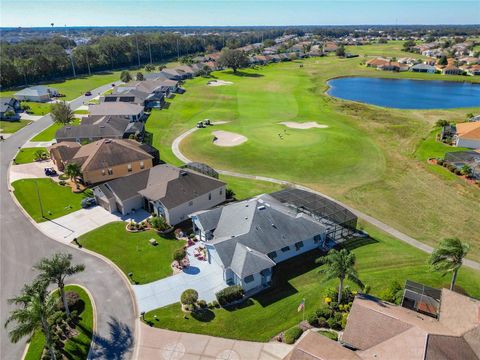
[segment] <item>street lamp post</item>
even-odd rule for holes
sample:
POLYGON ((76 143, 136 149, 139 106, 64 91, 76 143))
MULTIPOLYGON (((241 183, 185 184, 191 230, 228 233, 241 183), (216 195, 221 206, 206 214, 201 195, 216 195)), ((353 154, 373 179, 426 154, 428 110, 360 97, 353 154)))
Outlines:
POLYGON ((38 185, 37 180, 34 181, 35 184, 37 195, 38 200, 42 218, 46 218, 44 216, 43 207, 41 199, 38 185))

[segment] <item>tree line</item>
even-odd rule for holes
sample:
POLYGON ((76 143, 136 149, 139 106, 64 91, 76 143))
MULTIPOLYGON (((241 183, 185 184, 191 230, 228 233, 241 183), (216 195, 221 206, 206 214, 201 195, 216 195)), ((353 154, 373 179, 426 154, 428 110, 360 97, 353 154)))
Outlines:
POLYGON ((18 43, 1 43, 0 50, 0 83, 2 89, 35 83, 48 80, 90 74, 97 72, 166 61, 179 57, 201 53, 217 51, 226 46, 233 47, 242 46, 269 38, 274 38, 284 33, 282 29, 257 32, 235 33, 221 33, 205 35, 195 35, 185 36, 181 34, 170 32, 138 33, 127 35, 110 34, 91 38, 88 44, 76 45, 74 41, 66 37, 56 36, 52 38, 34 39, 18 43))

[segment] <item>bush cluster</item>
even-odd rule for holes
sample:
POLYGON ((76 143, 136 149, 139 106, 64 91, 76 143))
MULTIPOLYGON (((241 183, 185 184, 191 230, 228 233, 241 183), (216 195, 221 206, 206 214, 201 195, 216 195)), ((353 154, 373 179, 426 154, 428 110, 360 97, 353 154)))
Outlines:
POLYGON ((216 293, 216 297, 218 302, 221 306, 224 306, 235 301, 240 300, 243 298, 244 292, 243 288, 241 286, 237 285, 233 285, 225 288, 216 293))
POLYGON ((302 335, 303 331, 302 329, 297 326, 295 326, 289 329, 284 332, 284 342, 287 344, 292 344, 302 335))
POLYGON ((192 289, 186 289, 181 295, 181 303, 185 305, 195 305, 198 299, 198 293, 196 290, 192 289))
POLYGON ((175 250, 173 255, 173 259, 178 262, 180 262, 186 257, 187 253, 185 249, 184 248, 180 248, 180 249, 175 250))

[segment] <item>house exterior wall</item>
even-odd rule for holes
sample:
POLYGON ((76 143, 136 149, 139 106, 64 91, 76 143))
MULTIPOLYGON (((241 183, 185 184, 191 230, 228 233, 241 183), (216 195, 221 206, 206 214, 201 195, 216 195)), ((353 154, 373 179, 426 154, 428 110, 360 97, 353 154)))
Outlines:
POLYGON ((143 207, 143 198, 141 195, 137 195, 133 197, 119 202, 117 198, 116 204, 117 210, 123 214, 121 215, 126 215, 130 213, 134 210, 135 210, 139 209, 143 207))
POLYGON ((188 219, 189 214, 193 213, 197 211, 209 209, 226 201, 226 189, 225 185, 210 192, 197 197, 190 202, 184 203, 174 208, 166 210, 166 218, 167 222, 171 225, 175 225, 187 219, 188 219), (211 194, 211 198, 209 198, 209 194, 211 194))
POLYGON ((20 101, 24 101, 41 102, 46 102, 50 101, 50 97, 47 93, 46 95, 39 96, 31 95, 15 95, 15 98, 20 101))
POLYGON ((319 247, 325 237, 325 234, 318 234, 321 235, 321 240, 317 243, 315 243, 313 238, 308 239, 303 241, 304 246, 297 250, 294 244, 290 245, 290 249, 286 252, 282 252, 280 248, 276 251, 277 257, 273 257, 272 260, 278 263, 289 259, 309 251, 319 247))
POLYGON ((83 180, 89 184, 93 184, 106 181, 133 174, 143 170, 151 168, 153 165, 152 159, 148 158, 148 159, 143 160, 143 169, 141 166, 141 161, 129 163, 122 164, 110 167, 113 170, 111 175, 108 174, 108 166, 107 168, 90 171, 84 171, 82 175, 83 175, 83 180), (128 170, 128 164, 131 164, 131 171, 128 170))
POLYGON ((479 149, 480 147, 480 140, 470 139, 457 138, 456 145, 458 147, 462 147, 474 149, 479 149))

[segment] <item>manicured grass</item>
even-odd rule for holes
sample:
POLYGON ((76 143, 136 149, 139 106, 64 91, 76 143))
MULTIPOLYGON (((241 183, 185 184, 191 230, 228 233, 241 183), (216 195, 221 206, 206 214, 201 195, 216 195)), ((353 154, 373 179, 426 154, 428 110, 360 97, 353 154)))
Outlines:
POLYGON ((88 110, 76 110, 75 109, 74 114, 88 114, 88 110))
POLYGON ((388 44, 379 44, 377 43, 369 45, 353 46, 347 46, 345 51, 355 54, 363 55, 368 56, 376 56, 395 57, 399 58, 404 57, 411 57, 417 59, 425 59, 426 57, 420 54, 405 52, 402 49, 404 41, 388 41, 388 44))
POLYGON ((0 121, 0 133, 14 133, 24 127, 30 124, 32 122, 29 120, 21 120, 17 121, 0 121))
POLYGON ((338 336, 335 332, 331 331, 328 331, 320 330, 318 333, 332 340, 336 341, 338 340, 338 336))
MULTIPOLYGON (((204 162, 216 168, 292 181, 321 191, 365 212, 421 241, 434 245, 442 238, 456 236, 471 244, 470 258, 480 260, 480 206, 480 191, 462 181, 442 174, 417 156, 417 150, 429 136, 436 120, 463 121, 467 112, 478 113, 480 109, 426 110, 403 110, 378 107, 332 98, 325 94, 328 79, 339 76, 358 76, 466 81, 476 81, 473 77, 436 75, 406 72, 396 73, 379 71, 360 65, 366 58, 340 59, 334 56, 281 63, 242 71, 236 76, 229 70, 212 73, 216 78, 233 82, 230 86, 206 87, 207 79, 198 78, 185 82, 186 93, 175 97, 168 109, 153 111, 146 125, 148 131, 153 134, 153 145, 159 148, 165 162, 180 164, 171 151, 172 140, 207 117, 213 121, 225 120, 229 123, 198 130, 184 140, 180 146, 183 153, 194 161, 204 162), (227 130, 247 136, 248 141, 237 147, 217 147, 212 142, 214 130, 227 130), (313 121, 330 126, 324 129, 294 130, 278 124, 283 121, 313 121)), ((389 51, 384 45, 372 45, 380 52, 389 51)), ((423 157, 432 149, 426 148, 423 157)))
POLYGON ((173 252, 177 249, 183 246, 186 242, 176 240, 173 236, 169 237, 160 236, 155 232, 151 230, 137 233, 129 233, 125 230, 126 222, 115 222, 103 226, 95 230, 81 236, 78 240, 82 246, 103 255, 111 260, 126 274, 133 272, 132 280, 139 284, 148 283, 172 275, 172 270, 170 266, 173 260, 173 252), (158 246, 153 246, 148 241, 153 238, 158 242, 158 246))
POLYGON ((420 160, 427 160, 430 158, 443 158, 447 152, 468 151, 471 149, 452 146, 450 146, 439 141, 436 141, 436 136, 440 133, 440 129, 436 128, 420 143, 415 153, 416 157, 420 160))
POLYGON ((15 158, 15 163, 17 164, 21 164, 30 163, 35 161, 35 153, 40 150, 47 154, 48 154, 48 152, 46 148, 42 147, 34 147, 32 148, 21 148, 15 158))
MULTIPOLYGON (((63 127, 63 125, 56 123, 55 123, 50 126, 38 134, 34 137, 33 137, 31 141, 50 141, 54 139, 57 131, 58 130, 63 127)), ((80 124, 81 120, 81 119, 76 118, 70 125, 71 126, 75 126, 80 124)))
POLYGON ((62 186, 58 184, 51 179, 45 178, 38 179, 24 179, 18 180, 12 183, 14 189, 14 194, 21 205, 36 222, 42 222, 48 220, 41 217, 41 211, 35 183, 37 183, 41 201, 42 203, 44 216, 49 219, 54 219, 78 210, 81 208, 81 201, 84 197, 91 196, 90 189, 82 193, 72 193, 70 186, 62 186))
MULTIPOLYGON (((190 315, 188 319, 184 319, 179 303, 148 312, 145 318, 154 326, 179 331, 205 334, 224 337, 256 341, 268 341, 278 333, 295 325, 302 320, 302 313, 297 313, 297 308, 303 298, 305 298, 305 310, 307 314, 314 311, 323 304, 324 295, 328 288, 337 286, 338 280, 324 281, 324 275, 319 273, 319 267, 314 263, 319 253, 311 252, 276 266, 273 276, 274 287, 262 293, 243 305, 232 309, 214 309, 200 319, 190 315), (159 320, 153 319, 155 314, 159 320)), ((430 270, 427 264, 427 254, 393 238, 370 226, 365 226, 365 230, 369 232, 372 239, 359 239, 349 244, 348 248, 355 253, 357 260, 357 268, 361 281, 371 286, 371 294, 377 295, 392 281, 396 280, 403 284, 408 279, 436 287, 448 286, 450 279, 430 270)), ((467 291, 471 296, 480 297, 480 273, 464 267, 460 271, 457 284, 467 291)), ((352 289, 357 289, 351 282, 352 289)))
POLYGON ((219 179, 227 183, 227 188, 234 191, 236 200, 242 200, 250 198, 254 196, 266 193, 270 193, 284 189, 281 185, 263 181, 259 181, 246 179, 235 177, 230 176, 220 175, 219 179))
POLYGON ((27 104, 31 108, 27 111, 32 115, 42 116, 47 114, 50 112, 51 104, 49 103, 28 102, 22 102, 22 104, 27 104))
MULTIPOLYGON (((66 359, 87 359, 88 354, 90 347, 93 334, 93 308, 91 300, 86 292, 81 287, 70 285, 65 287, 65 291, 73 291, 78 294, 85 305, 84 311, 80 313, 80 321, 76 327, 76 331, 78 331, 78 335, 68 340, 62 352, 66 359)), ((36 332, 31 339, 29 348, 27 354, 26 352, 25 360, 40 360, 45 344, 45 338, 42 332, 36 332)))

